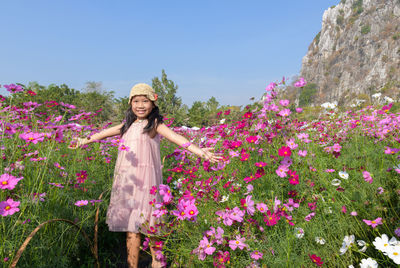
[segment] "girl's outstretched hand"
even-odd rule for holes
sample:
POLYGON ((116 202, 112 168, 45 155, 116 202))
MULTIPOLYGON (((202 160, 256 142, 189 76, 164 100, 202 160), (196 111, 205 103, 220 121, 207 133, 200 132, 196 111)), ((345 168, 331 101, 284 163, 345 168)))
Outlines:
POLYGON ((213 163, 216 163, 222 160, 223 159, 222 156, 218 155, 214 154, 216 153, 210 152, 215 149, 211 147, 207 147, 209 148, 204 148, 200 149, 203 151, 202 159, 203 158, 213 163))
POLYGON ((70 149, 76 149, 86 144, 86 139, 80 138, 74 138, 68 147, 70 149))

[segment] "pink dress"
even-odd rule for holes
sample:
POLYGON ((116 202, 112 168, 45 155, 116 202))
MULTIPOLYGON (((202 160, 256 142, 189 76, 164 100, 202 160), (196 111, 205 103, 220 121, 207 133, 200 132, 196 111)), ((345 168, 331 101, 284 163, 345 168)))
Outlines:
POLYGON ((114 179, 111 193, 110 204, 108 208, 106 221, 110 231, 154 234, 159 232, 148 232, 149 227, 156 227, 159 220, 152 215, 155 208, 148 203, 154 199, 158 202, 162 202, 159 194, 155 195, 150 195, 150 189, 154 186, 159 186, 162 182, 162 171, 160 155, 160 138, 158 134, 152 139, 148 133, 143 133, 143 129, 147 124, 147 120, 143 120, 145 121, 133 123, 122 137, 122 144, 130 148, 128 150, 119 150, 114 173, 114 179))

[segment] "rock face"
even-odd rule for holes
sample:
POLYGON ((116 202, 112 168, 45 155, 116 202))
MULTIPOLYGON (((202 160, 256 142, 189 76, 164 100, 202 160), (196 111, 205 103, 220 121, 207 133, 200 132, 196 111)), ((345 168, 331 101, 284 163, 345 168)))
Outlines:
POLYGON ((339 4, 326 10, 323 15, 321 32, 315 37, 302 61, 301 75, 310 83, 315 83, 318 89, 313 102, 319 103, 336 100, 341 104, 349 103, 356 98, 367 99, 374 93, 379 92, 398 99, 400 90, 400 0, 342 0, 339 4))

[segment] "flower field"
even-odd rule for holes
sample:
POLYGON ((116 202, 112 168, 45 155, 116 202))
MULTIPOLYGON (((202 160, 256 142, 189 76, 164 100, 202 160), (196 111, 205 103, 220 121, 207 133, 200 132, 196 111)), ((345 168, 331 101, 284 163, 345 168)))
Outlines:
MULTIPOLYGON (((173 267, 376 267, 397 267, 400 261, 400 115, 392 104, 375 106, 341 112, 335 109, 327 108, 312 120, 306 120, 301 108, 291 109, 289 101, 276 98, 277 83, 267 85, 264 102, 246 107, 240 118, 233 118, 228 109, 218 113, 220 124, 196 130, 181 127, 174 129, 201 147, 215 147, 215 151, 223 155, 223 161, 213 165, 166 141, 162 142, 164 184, 152 188, 149 194, 160 195, 163 203, 152 202, 161 223, 157 227, 161 232, 160 239, 156 246, 158 258, 166 265, 173 267)), ((0 181, 0 260, 3 267, 12 267, 18 262, 17 267, 116 267, 123 263, 123 249, 119 250, 125 242, 125 234, 108 232, 105 220, 117 150, 129 150, 118 137, 73 150, 68 148, 74 137, 86 137, 108 127, 110 122, 98 128, 90 123, 97 113, 81 111, 69 104, 53 102, 35 103, 34 94, 17 85, 4 85, 11 93, 10 97, 0 99, 1 160, 0 181), (23 103, 13 103, 13 94, 30 94, 32 101, 23 103)), ((143 251, 148 251, 149 241, 146 237, 143 241, 143 251)), ((306 83, 301 79, 296 86, 301 87, 306 83)), ((149 235, 158 231, 149 227, 149 235)))

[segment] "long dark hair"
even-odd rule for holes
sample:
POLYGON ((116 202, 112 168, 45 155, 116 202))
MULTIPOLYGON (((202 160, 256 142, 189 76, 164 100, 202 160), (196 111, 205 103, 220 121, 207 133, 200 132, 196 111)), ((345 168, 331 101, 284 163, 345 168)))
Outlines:
MULTIPOLYGON (((156 106, 153 101, 153 108, 147 118, 148 122, 146 126, 145 127, 144 126, 143 133, 148 133, 152 130, 156 128, 159 124, 163 123, 163 117, 164 116, 160 115, 158 106, 156 106)), ((121 138, 127 131, 132 124, 132 123, 136 121, 137 117, 133 112, 131 107, 130 105, 125 114, 125 117, 124 124, 121 128, 120 134, 121 138)))

